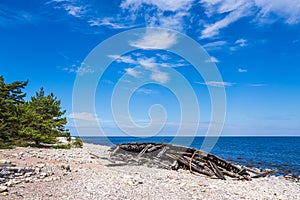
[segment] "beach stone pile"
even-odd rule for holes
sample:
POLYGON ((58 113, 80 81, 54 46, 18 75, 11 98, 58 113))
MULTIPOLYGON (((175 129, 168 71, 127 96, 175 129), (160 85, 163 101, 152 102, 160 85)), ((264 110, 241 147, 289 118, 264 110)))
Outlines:
MULTIPOLYGON (((57 180, 61 179, 61 176, 56 176, 53 169, 53 166, 49 165, 46 163, 39 163, 35 165, 31 166, 21 167, 17 167, 16 164, 15 164, 8 160, 0 160, 0 193, 4 196, 8 194, 9 187, 13 187, 15 185, 25 183, 44 182, 48 182, 57 180)), ((61 165, 56 167, 61 170, 63 175, 68 175, 71 170, 70 165, 61 165)))

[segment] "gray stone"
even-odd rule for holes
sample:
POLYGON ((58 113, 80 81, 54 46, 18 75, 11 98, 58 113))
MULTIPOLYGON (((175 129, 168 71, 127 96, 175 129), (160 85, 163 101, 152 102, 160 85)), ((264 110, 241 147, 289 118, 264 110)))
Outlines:
POLYGON ((0 177, 6 177, 10 175, 11 173, 11 172, 4 170, 0 172, 0 177))
POLYGON ((41 169, 37 167, 37 169, 36 167, 34 171, 35 173, 36 174, 37 174, 41 172, 41 169))

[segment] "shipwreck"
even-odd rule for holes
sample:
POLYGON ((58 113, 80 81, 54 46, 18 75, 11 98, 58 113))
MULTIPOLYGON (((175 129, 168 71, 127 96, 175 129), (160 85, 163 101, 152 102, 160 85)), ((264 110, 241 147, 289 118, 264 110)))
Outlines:
POLYGON ((234 164, 210 153, 198 149, 176 145, 157 143, 126 143, 124 144, 120 144, 115 146, 110 149, 110 158, 111 164, 108 166, 135 165, 144 165, 150 167, 163 168, 172 170, 185 169, 196 175, 204 175, 212 178, 216 178, 224 180, 231 178, 241 180, 249 180, 256 178, 265 177, 277 172, 277 170, 262 170, 255 168, 250 168, 234 164))

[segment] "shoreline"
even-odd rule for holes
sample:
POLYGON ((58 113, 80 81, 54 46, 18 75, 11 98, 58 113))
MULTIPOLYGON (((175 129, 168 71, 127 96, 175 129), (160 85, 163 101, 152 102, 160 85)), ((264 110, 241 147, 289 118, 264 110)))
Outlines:
POLYGON ((52 174, 44 178, 34 176, 30 177, 33 181, 24 181, 10 186, 7 193, 0 193, 0 199, 100 199, 134 199, 138 198, 149 199, 255 199, 300 199, 300 183, 280 177, 273 176, 266 178, 254 179, 250 181, 224 180, 213 179, 203 176, 197 176, 192 174, 186 170, 180 170, 176 171, 170 170, 151 168, 143 166, 122 166, 108 167, 107 164, 112 163, 107 159, 109 146, 87 143, 85 141, 82 149, 72 149, 68 150, 56 149, 17 148, 12 150, 0 150, 0 160, 8 160, 16 164, 17 167, 34 167, 44 165, 40 171, 47 170, 50 166, 52 170, 52 174), (60 166, 70 166, 70 171, 68 172, 60 166))
MULTIPOLYGON (((227 159, 226 157, 220 156, 217 154, 213 154, 228 161, 236 165, 241 166, 245 166, 249 168, 254 168, 252 167, 262 170, 267 170, 265 169, 272 170, 278 170, 278 172, 271 175, 274 176, 278 177, 283 176, 292 177, 300 180, 300 173, 297 171, 293 171, 293 170, 289 168, 285 168, 286 166, 285 164, 276 166, 274 168, 275 164, 266 164, 263 162, 259 162, 259 164, 254 165, 253 162, 255 163, 255 161, 250 162, 245 161, 241 162, 240 157, 238 157, 234 159, 227 159)), ((84 143, 90 144, 103 146, 108 147, 112 147, 115 145, 113 144, 109 145, 96 143, 91 141, 87 141, 83 140, 84 143)))

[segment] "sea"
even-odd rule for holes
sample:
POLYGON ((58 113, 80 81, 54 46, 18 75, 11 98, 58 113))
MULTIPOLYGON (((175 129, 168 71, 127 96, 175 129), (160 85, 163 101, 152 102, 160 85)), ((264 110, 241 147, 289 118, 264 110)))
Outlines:
MULTIPOLYGON (((216 139, 216 143, 210 151, 213 154, 235 164, 264 169, 277 169, 278 171, 277 175, 281 175, 292 174, 296 176, 300 176, 300 137, 220 137, 216 139)), ((191 141, 188 146, 194 148, 201 149, 205 137, 183 137, 174 139, 174 137, 151 137, 147 138, 129 137, 80 137, 86 142, 109 146, 123 143, 138 142, 144 142, 169 143, 187 146, 185 141, 191 141)))

